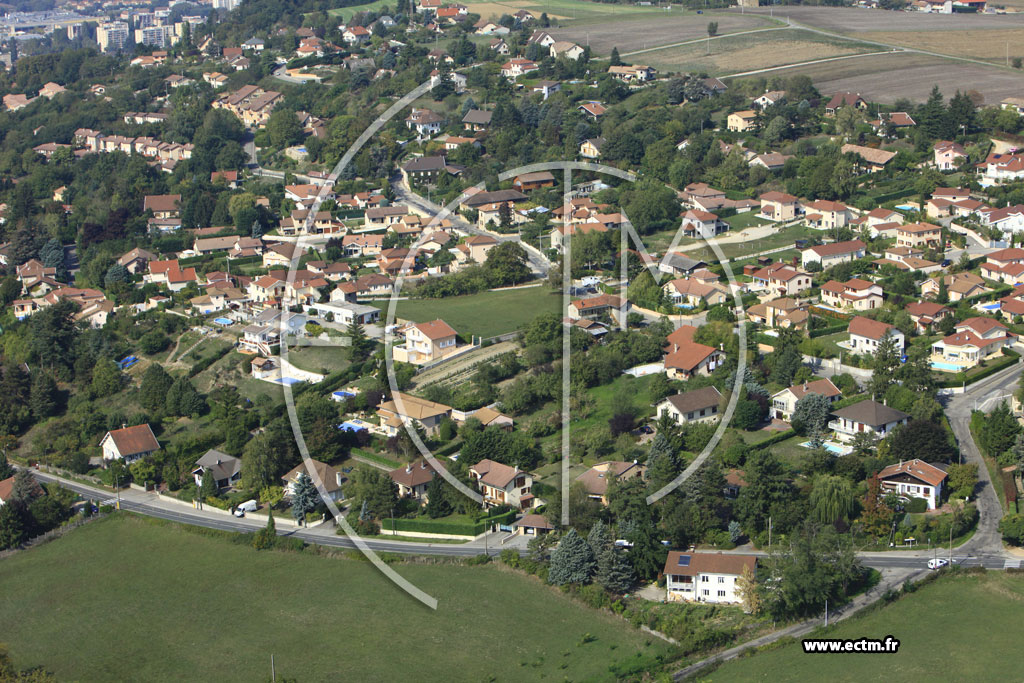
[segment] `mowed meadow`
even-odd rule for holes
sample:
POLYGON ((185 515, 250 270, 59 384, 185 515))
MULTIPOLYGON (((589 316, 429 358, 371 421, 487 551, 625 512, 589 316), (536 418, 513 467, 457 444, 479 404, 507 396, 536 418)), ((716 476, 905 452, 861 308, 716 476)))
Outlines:
POLYGON ((542 679, 615 680, 608 667, 640 653, 655 655, 668 652, 666 643, 637 631, 620 618, 586 607, 537 580, 495 564, 473 567, 447 563, 399 563, 395 570, 440 601, 435 612, 394 586, 368 562, 304 552, 257 551, 219 532, 201 533, 193 529, 120 513, 87 525, 58 540, 0 560, 0 637, 18 668, 42 666, 62 680, 91 681, 270 680, 273 653, 278 677, 301 681, 395 681, 414 670, 417 680, 537 680, 542 679))

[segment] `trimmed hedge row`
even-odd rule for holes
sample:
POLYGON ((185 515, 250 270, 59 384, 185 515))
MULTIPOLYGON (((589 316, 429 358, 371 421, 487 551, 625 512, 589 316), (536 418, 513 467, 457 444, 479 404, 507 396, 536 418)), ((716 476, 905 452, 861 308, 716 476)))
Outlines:
POLYGON ((843 323, 841 324, 831 325, 826 327, 813 330, 810 331, 809 336, 811 339, 832 334, 843 332, 848 329, 848 323, 843 323))
POLYGON ((793 428, 788 430, 777 434, 759 443, 750 445, 750 449, 759 450, 769 447, 787 440, 798 434, 793 428))
POLYGON ((504 513, 472 523, 446 521, 442 519, 398 519, 392 520, 388 518, 381 520, 381 528, 385 530, 406 531, 412 532, 470 536, 476 536, 483 533, 491 524, 507 524, 515 518, 515 511, 510 510, 504 513))

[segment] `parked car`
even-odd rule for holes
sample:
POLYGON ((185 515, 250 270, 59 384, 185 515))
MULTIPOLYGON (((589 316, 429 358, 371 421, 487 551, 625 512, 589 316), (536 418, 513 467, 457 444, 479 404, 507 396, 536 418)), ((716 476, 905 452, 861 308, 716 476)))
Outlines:
POLYGON ((240 504, 236 507, 234 513, 235 517, 244 517, 246 512, 255 512, 258 508, 257 500, 253 499, 240 504))
POLYGON ((949 561, 946 559, 936 558, 928 561, 927 565, 930 570, 937 570, 949 565, 949 561))

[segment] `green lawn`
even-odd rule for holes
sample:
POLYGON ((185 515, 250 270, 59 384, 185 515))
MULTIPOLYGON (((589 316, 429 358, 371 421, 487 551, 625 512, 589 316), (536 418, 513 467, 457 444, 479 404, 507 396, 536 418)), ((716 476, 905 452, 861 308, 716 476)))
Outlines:
POLYGON ((984 575, 967 575, 944 577, 888 606, 861 617, 842 622, 823 636, 829 638, 884 638, 890 634, 901 642, 897 654, 804 654, 800 644, 796 643, 729 662, 699 678, 708 681, 752 681, 756 680, 789 681, 918 681, 932 679, 948 681, 1020 680, 1019 660, 1008 653, 1017 651, 1020 638, 1015 628, 1005 626, 1018 621, 1024 594, 1024 575, 990 572, 984 575))
POLYGON ((346 348, 338 346, 307 346, 291 345, 288 350, 288 362, 303 370, 325 374, 336 372, 347 368, 350 364, 347 358, 349 352, 346 348))
POLYGON ((668 648, 660 640, 640 633, 618 618, 587 608, 533 579, 495 565, 475 567, 447 564, 397 564, 396 570, 440 602, 433 612, 395 587, 367 562, 302 553, 257 552, 250 547, 174 525, 125 515, 96 522, 53 542, 0 561, 0 623, 8 625, 2 636, 18 668, 41 665, 63 680, 94 681, 127 680, 153 681, 174 680, 261 681, 270 679, 270 655, 274 654, 277 677, 292 680, 392 681, 412 677, 418 680, 536 680, 543 679, 612 680, 608 666, 639 651, 661 652, 668 648))
POLYGON ((475 335, 489 337, 515 331, 542 313, 557 312, 561 310, 561 294, 552 294, 546 286, 528 288, 437 299, 411 299, 398 301, 396 312, 398 318, 422 322, 441 318, 463 336, 475 335))

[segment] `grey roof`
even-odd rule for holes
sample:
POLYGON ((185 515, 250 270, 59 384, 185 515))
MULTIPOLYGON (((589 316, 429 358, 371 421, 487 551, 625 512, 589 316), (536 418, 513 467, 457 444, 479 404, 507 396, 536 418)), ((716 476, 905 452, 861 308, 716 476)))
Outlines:
POLYGON ((462 121, 465 123, 480 125, 486 125, 491 122, 492 112, 488 110, 484 110, 472 109, 467 112, 462 121))
POLYGON ((518 191, 509 189, 510 190, 499 190, 487 192, 480 192, 464 200, 463 204, 471 207, 500 202, 506 202, 510 201, 515 202, 527 199, 526 195, 518 191))
POLYGON ((722 395, 716 387, 712 386, 708 386, 703 388, 666 397, 666 400, 681 413, 686 413, 719 405, 722 395))
POLYGON ((889 407, 872 400, 865 400, 834 412, 835 416, 874 427, 886 425, 906 419, 911 416, 903 412, 889 407))
POLYGON ((214 449, 209 449, 200 459, 196 461, 195 466, 197 470, 200 468, 211 471, 217 480, 230 479, 240 472, 241 464, 241 460, 237 458, 214 449))
POLYGON ((419 157, 411 159, 402 165, 402 169, 408 172, 440 171, 444 169, 446 165, 446 161, 444 157, 440 156, 429 156, 425 157, 419 157))
POLYGON ((665 255, 662 262, 668 266, 674 269, 687 272, 691 272, 701 267, 708 265, 702 261, 695 260, 677 252, 670 252, 665 255))

